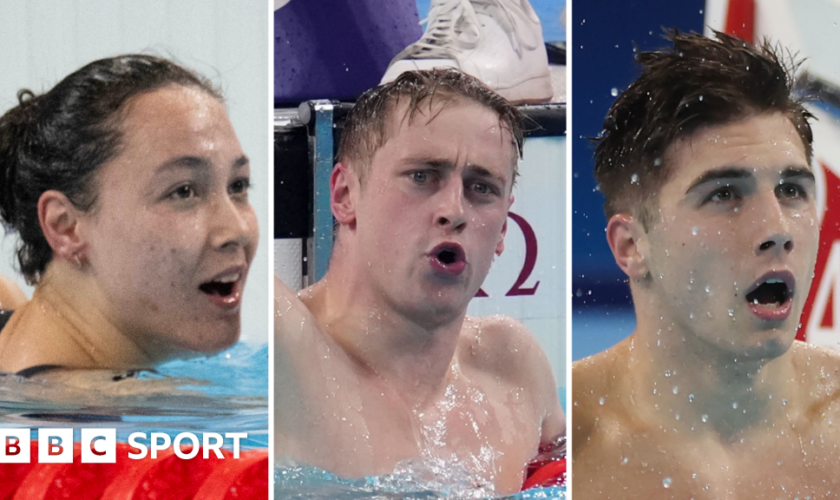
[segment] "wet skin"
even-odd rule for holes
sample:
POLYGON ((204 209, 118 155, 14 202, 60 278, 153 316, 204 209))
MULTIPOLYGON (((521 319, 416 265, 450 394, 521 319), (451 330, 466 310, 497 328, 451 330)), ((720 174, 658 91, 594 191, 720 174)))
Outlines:
POLYGON ((574 494, 586 498, 806 498, 823 498, 840 487, 835 465, 840 436, 832 423, 838 416, 840 358, 836 353, 793 341, 810 284, 819 240, 813 177, 801 141, 789 120, 780 114, 753 115, 730 124, 702 129, 670 146, 665 158, 671 173, 659 196, 654 222, 646 232, 632 216, 616 215, 606 230, 617 262, 630 278, 637 318, 635 333, 617 346, 573 365, 573 422, 574 494), (750 293, 767 280, 781 280, 789 285, 790 295, 758 298, 750 293))
POLYGON ((280 461, 292 459, 348 476, 391 474, 399 461, 412 458, 445 461, 450 469, 461 463, 475 478, 476 484, 494 484, 497 492, 513 492, 521 487, 525 463, 536 454, 538 445, 564 433, 564 422, 547 359, 527 329, 509 318, 465 318, 466 307, 486 276, 495 253, 501 253, 513 174, 511 138, 494 113, 472 103, 456 102, 430 111, 423 106, 413 120, 403 119, 405 106, 398 107, 388 123, 387 142, 377 151, 361 184, 352 167, 338 164, 333 176, 333 213, 342 225, 326 278, 296 296, 280 282, 275 283, 276 395, 276 452, 280 461), (441 262, 436 253, 443 248, 456 248, 462 255, 453 262, 441 262))
POLYGON ((197 89, 170 86, 132 98, 124 109, 121 125, 122 145, 118 156, 101 166, 95 177, 98 189, 96 205, 90 212, 67 210, 71 239, 62 234, 55 238, 54 257, 38 285, 32 301, 15 314, 0 336, 0 368, 8 372, 43 363, 72 367, 147 367, 168 359, 218 351, 232 344, 239 337, 241 293, 259 239, 256 218, 248 199, 249 165, 221 102, 197 89), (228 293, 208 292, 206 284, 224 282, 228 293), (72 255, 61 245, 72 246, 72 255))

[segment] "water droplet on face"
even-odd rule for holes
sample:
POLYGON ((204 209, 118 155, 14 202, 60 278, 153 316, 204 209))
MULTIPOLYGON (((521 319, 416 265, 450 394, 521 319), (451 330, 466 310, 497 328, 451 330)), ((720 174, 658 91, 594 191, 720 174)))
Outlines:
POLYGON ((604 405, 605 403, 605 399, 604 397, 600 397, 598 401, 599 405, 604 405))
POLYGON ((610 90, 611 96, 616 97, 618 94, 618 89, 614 87, 610 90))
POLYGON ((622 462, 622 464, 627 464, 629 462, 629 458, 627 457, 623 457, 622 462))
POLYGON ((672 393, 675 395, 679 394, 679 386, 674 386, 672 389, 672 393))
POLYGON ((728 309, 728 314, 729 316, 734 318, 734 310, 732 309, 728 309))
POLYGON ((695 395, 692 393, 691 392, 688 396, 688 400, 690 403, 694 401, 695 399, 695 395))
POLYGON ((786 406, 787 404, 787 399, 783 399, 782 402, 783 406, 786 406))
MULTIPOLYGON (((692 311, 689 315, 689 319, 691 320, 695 319, 693 318, 695 317, 693 312, 692 311)), ((689 288, 690 290, 690 287, 689 288)))
POLYGON ((708 415, 704 414, 701 417, 701 422, 706 423, 707 423, 709 419, 708 415))
POLYGON ((693 236, 697 236, 699 232, 697 226, 693 226, 691 229, 691 233, 693 236))
POLYGON ((672 483, 672 479, 669 477, 665 477, 662 482, 663 487, 667 489, 668 487, 669 489, 672 483))
POLYGON ((699 101, 703 102, 702 101, 704 100, 704 96, 702 95, 699 96, 699 101))
POLYGON ((634 173, 631 176, 631 184, 637 185, 638 183, 639 185, 639 178, 638 174, 634 173))
POLYGON ((704 288, 704 289, 706 293, 710 293, 711 289, 712 288, 708 285, 707 284, 704 288))
POLYGON ((737 409, 738 407, 739 406, 737 401, 733 401, 731 406, 732 406, 733 409, 737 409))

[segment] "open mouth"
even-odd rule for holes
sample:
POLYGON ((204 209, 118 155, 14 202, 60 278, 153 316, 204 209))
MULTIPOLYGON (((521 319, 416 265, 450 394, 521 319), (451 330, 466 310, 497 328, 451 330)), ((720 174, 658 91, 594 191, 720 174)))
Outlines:
POLYGON ((791 273, 787 271, 768 273, 755 282, 745 297, 752 312, 762 319, 777 321, 786 319, 790 314, 792 309, 791 305, 795 289, 795 279, 791 273))
POLYGON ((437 259, 441 262, 447 265, 455 263, 458 259, 456 252, 452 250, 447 249, 440 251, 437 255, 437 259))
POLYGON ((466 268, 466 260, 465 253, 461 245, 454 243, 444 243, 437 246, 428 254, 434 268, 439 272, 451 275, 458 275, 466 268))
POLYGON ((772 307, 778 307, 787 302, 792 296, 792 291, 784 281, 777 278, 773 278, 762 283, 754 290, 746 296, 747 300, 751 303, 755 304, 759 304, 772 307))
POLYGON ((236 285, 240 280, 243 274, 239 271, 232 272, 216 277, 212 280, 199 285, 199 290, 208 295, 221 298, 228 298, 233 296, 236 291, 236 285))

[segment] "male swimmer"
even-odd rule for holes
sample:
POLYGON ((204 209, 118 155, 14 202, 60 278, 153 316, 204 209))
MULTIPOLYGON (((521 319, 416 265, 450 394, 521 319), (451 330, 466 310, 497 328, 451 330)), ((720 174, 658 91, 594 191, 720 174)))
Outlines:
POLYGON ((837 461, 840 436, 838 402, 840 358, 837 353, 793 340, 811 283, 819 239, 812 158, 811 116, 791 93, 793 69, 769 43, 757 47, 718 32, 716 41, 696 34, 672 33, 673 49, 639 54, 643 73, 611 107, 595 155, 595 173, 606 200, 607 239, 616 261, 629 279, 637 320, 636 332, 617 346, 576 363, 573 368, 573 496, 582 499, 836 498, 840 490, 837 461))
POLYGON ((507 217, 522 141, 521 118, 517 109, 473 78, 451 69, 405 73, 393 82, 363 94, 348 117, 331 180, 331 208, 338 226, 330 268, 323 279, 297 295, 275 280, 275 395, 276 454, 347 477, 393 473, 397 464, 411 458, 468 471, 477 484, 504 494, 521 489, 525 465, 539 450, 565 434, 564 418, 547 358, 525 327, 506 317, 467 318, 466 307, 486 277, 494 257, 503 251, 507 217))

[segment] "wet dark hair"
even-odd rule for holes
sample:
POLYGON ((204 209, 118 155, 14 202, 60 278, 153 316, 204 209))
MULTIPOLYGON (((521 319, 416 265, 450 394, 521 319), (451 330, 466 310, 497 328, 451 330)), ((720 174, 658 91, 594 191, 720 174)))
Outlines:
POLYGON ((791 55, 765 41, 759 47, 720 32, 715 32, 716 40, 694 33, 685 34, 675 30, 666 34, 665 38, 673 43, 673 48, 641 53, 636 58, 643 72, 613 104, 603 124, 603 132, 596 140, 595 159, 595 174, 605 199, 604 209, 608 219, 616 213, 629 213, 639 218, 646 230, 651 226, 659 192, 670 174, 665 151, 678 139, 687 136, 701 128, 726 124, 754 115, 778 111, 788 117, 800 136, 809 162, 812 156, 812 133, 808 120, 813 117, 803 106, 803 101, 792 95, 794 73, 799 65, 791 55))
POLYGON ((72 73, 46 93, 39 95, 25 89, 18 93, 19 104, 0 117, 0 215, 7 232, 17 231, 20 238, 17 250, 17 257, 21 271, 30 285, 36 283, 52 258, 52 251, 40 227, 37 208, 39 198, 46 190, 56 190, 64 194, 76 208, 86 212, 94 208, 98 191, 95 175, 99 167, 119 154, 121 145, 120 122, 127 102, 133 97, 172 85, 198 88, 222 102, 221 93, 205 78, 166 59, 148 55, 129 54, 95 61, 72 73))
MULTIPOLYGON (((352 166, 362 180, 366 174, 375 152, 387 141, 387 121, 402 99, 408 98, 407 119, 412 120, 421 106, 427 103, 430 113, 434 103, 440 101, 445 103, 466 100, 475 102, 495 112, 501 124, 510 131, 514 141, 515 153, 511 159, 521 158, 524 139, 523 116, 519 110, 507 100, 497 94, 476 78, 451 68, 405 72, 392 82, 366 91, 358 100, 347 116, 337 155, 337 160, 352 166)), ((517 169, 514 163, 514 180, 517 174, 517 169)))

